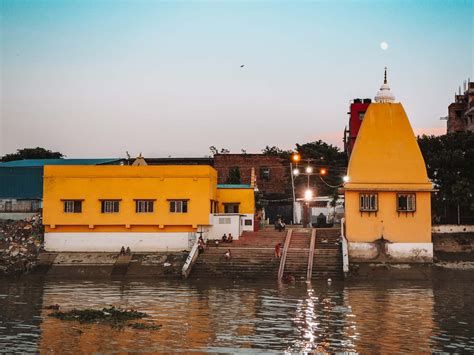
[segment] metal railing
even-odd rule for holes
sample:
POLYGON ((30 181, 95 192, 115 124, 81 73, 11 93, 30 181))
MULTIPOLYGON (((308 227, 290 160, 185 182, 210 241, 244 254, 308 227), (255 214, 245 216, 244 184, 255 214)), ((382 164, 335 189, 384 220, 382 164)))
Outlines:
POLYGON ((345 235, 345 218, 341 218, 341 241, 342 247, 343 267, 343 272, 346 277, 349 271, 349 256, 348 245, 348 241, 345 235))
POLYGON ((291 229, 289 229, 286 236, 284 246, 283 251, 280 262, 278 274, 278 280, 281 280, 283 276, 287 253, 289 246, 293 230, 291 229))
POLYGON ((316 230, 317 229, 313 228, 311 234, 310 247, 308 259, 307 274, 307 280, 310 281, 312 277, 312 273, 314 257, 314 252, 316 236, 316 230))
POLYGON ((192 267, 196 261, 199 255, 199 247, 198 249, 199 243, 195 242, 191 249, 191 250, 182 268, 182 275, 184 279, 188 278, 189 275, 192 269, 192 267))

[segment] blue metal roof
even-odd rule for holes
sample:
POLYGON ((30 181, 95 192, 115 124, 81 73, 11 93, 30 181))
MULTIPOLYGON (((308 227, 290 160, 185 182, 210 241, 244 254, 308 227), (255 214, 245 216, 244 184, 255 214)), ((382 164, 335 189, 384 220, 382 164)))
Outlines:
POLYGON ((0 167, 0 198, 13 199, 41 199, 43 195, 43 167, 24 167, 20 168, 14 167, 0 167))
POLYGON ((251 185, 247 184, 218 184, 217 187, 219 189, 243 189, 252 188, 251 185))
POLYGON ((0 167, 42 167, 46 165, 94 165, 109 164, 118 163, 123 159, 115 159, 109 158, 107 159, 29 159, 0 163, 0 167))

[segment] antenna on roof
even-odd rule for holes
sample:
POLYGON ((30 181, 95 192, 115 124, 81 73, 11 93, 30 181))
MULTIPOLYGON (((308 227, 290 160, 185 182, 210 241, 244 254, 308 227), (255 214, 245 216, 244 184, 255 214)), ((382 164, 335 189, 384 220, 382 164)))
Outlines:
POLYGON ((459 86, 459 97, 461 94, 461 86, 459 86))

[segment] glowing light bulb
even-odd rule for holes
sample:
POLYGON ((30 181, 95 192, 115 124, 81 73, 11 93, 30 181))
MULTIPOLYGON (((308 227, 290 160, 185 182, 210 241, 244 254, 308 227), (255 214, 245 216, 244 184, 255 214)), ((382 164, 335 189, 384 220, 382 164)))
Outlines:
POLYGON ((343 181, 346 183, 349 182, 350 179, 349 176, 348 177, 347 175, 343 177, 343 181))
POLYGON ((313 194, 312 190, 308 189, 307 191, 306 189, 304 196, 306 197, 304 197, 306 201, 310 201, 312 199, 313 195, 313 194))
POLYGON ((311 174, 313 172, 313 168, 311 166, 307 166, 306 169, 306 173, 311 174))
POLYGON ((300 173, 299 169, 297 168, 296 167, 293 171, 293 175, 298 176, 300 173))

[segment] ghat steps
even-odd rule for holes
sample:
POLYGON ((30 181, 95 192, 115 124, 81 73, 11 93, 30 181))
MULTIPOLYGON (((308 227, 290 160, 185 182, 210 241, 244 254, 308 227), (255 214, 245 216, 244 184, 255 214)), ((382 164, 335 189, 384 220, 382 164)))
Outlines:
MULTIPOLYGON (((244 232, 240 239, 229 243, 221 243, 217 246, 210 244, 198 258, 192 269, 190 278, 212 278, 216 277, 235 278, 277 279, 281 260, 274 255, 274 248, 277 243, 285 244, 285 240, 289 234, 287 231, 279 232, 268 228, 257 232, 244 232), (231 253, 231 258, 227 259, 224 255, 228 249, 231 253)), ((329 278, 338 279, 343 277, 342 266, 342 254, 339 239, 340 233, 338 229, 316 229, 311 275, 312 278, 329 278)), ((312 229, 297 228, 292 229, 283 270, 284 274, 291 273, 298 280, 306 280, 308 273, 308 265, 309 261, 312 229)))

